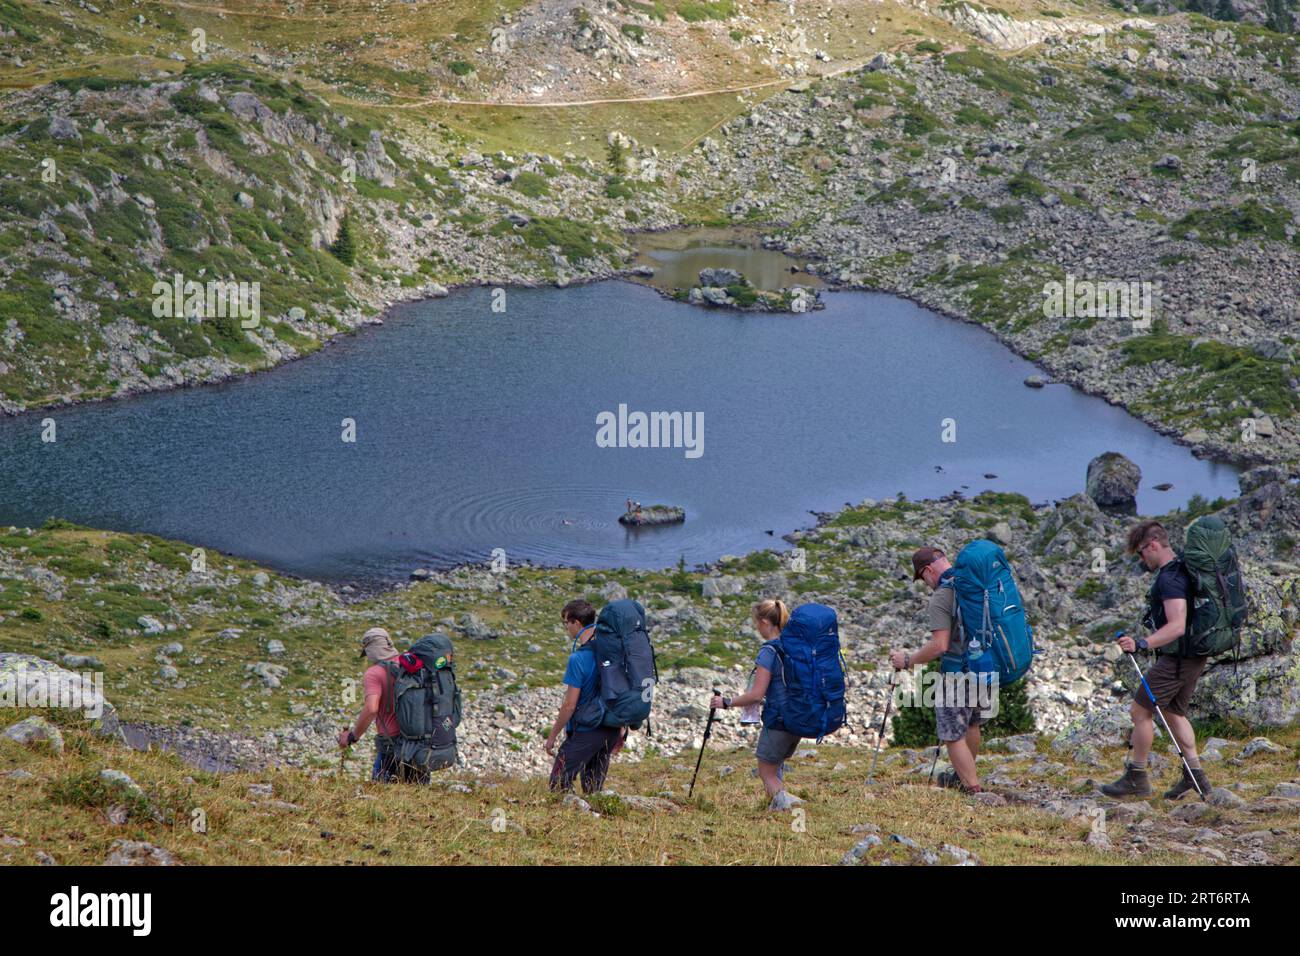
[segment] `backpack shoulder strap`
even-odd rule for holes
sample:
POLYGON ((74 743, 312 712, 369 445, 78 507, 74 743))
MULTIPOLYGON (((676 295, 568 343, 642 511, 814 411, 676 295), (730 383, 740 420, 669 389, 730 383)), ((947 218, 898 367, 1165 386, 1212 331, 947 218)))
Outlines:
MULTIPOLYGON (((401 669, 393 660, 377 662, 379 666, 383 668, 389 678, 389 685, 386 690, 389 698, 389 705, 388 712, 389 716, 396 717, 396 685, 401 669)), ((380 732, 376 721, 375 730, 377 736, 384 737, 380 732)), ((382 706, 382 695, 381 697, 381 708, 382 706)))
POLYGON ((589 652, 595 662, 590 680, 591 683, 599 686, 600 676, 600 670, 599 663, 594 636, 577 648, 578 652, 589 652))

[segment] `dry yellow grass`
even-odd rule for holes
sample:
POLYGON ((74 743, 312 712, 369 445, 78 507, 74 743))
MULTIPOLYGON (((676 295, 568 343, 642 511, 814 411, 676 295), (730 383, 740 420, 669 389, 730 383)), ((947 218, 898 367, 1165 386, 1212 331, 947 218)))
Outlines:
MULTIPOLYGON (((905 773, 898 759, 883 761, 875 785, 864 786, 870 751, 823 745, 814 759, 796 759, 788 773, 789 788, 807 801, 800 816, 767 813, 748 751, 708 753, 693 802, 685 802, 691 757, 654 758, 635 764, 616 760, 607 785, 622 795, 667 796, 673 809, 645 812, 614 798, 594 797, 599 818, 562 803, 539 779, 476 779, 443 775, 432 788, 362 783, 326 772, 287 770, 217 775, 197 772, 172 755, 126 750, 66 725, 67 749, 60 757, 0 740, 0 835, 20 837, 24 846, 0 846, 0 863, 35 863, 40 850, 62 863, 100 863, 115 839, 143 840, 167 848, 188 864, 602 864, 815 865, 836 863, 861 837, 854 825, 876 824, 883 838, 898 832, 933 850, 947 842, 974 852, 984 864, 1203 864, 1206 857, 1157 852, 1135 858, 1120 852, 1100 852, 1085 845, 1086 819, 1066 820, 1025 806, 984 807, 957 793, 925 787, 925 776, 905 773), (115 826, 87 783, 105 766, 127 772, 173 822, 164 823, 138 816, 115 826), (250 797, 252 784, 271 784, 272 797, 250 797), (7 773, 20 767, 34 776, 18 780, 7 773), (448 788, 455 779, 466 783, 469 793, 448 788), (735 767, 735 773, 719 775, 723 765, 735 767)), ((1225 828, 1235 820, 1256 829, 1274 827, 1294 848, 1298 825, 1293 813, 1256 814, 1222 810, 1211 824, 1225 828)), ((1293 752, 1231 772, 1264 788, 1295 773, 1293 752)), ((867 861, 909 861, 910 850, 889 842, 868 852, 867 861)), ((1276 737, 1294 745, 1293 731, 1276 737)), ((1110 754, 1107 765, 1119 765, 1120 754, 1110 754)), ((1298 862, 1293 848, 1289 857, 1274 862, 1298 862)), ((1051 781, 1066 790, 1071 780, 1051 781)))

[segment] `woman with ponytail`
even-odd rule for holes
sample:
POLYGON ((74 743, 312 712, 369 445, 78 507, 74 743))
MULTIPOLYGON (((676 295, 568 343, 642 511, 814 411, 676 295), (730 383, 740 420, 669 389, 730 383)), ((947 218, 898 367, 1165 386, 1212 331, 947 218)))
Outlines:
MULTIPOLYGON (((768 599, 755 604, 752 610, 754 626, 764 643, 758 653, 753 681, 749 690, 735 698, 711 697, 710 707, 723 709, 750 706, 762 702, 765 710, 775 708, 778 714, 785 699, 786 690, 779 655, 769 643, 779 637, 790 616, 788 606, 778 599, 768 599)), ((761 730, 756 749, 758 773, 771 800, 770 810, 786 810, 801 801, 784 790, 783 767, 785 761, 794 754, 802 738, 789 733, 778 725, 761 730)))

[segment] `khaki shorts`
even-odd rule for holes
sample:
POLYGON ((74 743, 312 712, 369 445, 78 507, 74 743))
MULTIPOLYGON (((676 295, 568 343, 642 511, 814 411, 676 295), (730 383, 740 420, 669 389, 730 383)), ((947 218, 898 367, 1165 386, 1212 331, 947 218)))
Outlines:
POLYGON ((765 728, 761 731, 756 748, 756 756, 759 761, 771 764, 781 765, 795 753, 802 739, 798 736, 777 728, 765 728))
MULTIPOLYGON (((1171 655, 1161 655, 1146 671, 1146 680, 1160 707, 1164 712, 1185 717, 1197 683, 1206 665, 1207 657, 1191 657, 1181 658, 1171 655)), ((1132 696, 1135 702, 1154 713, 1151 697, 1140 683, 1132 696)))

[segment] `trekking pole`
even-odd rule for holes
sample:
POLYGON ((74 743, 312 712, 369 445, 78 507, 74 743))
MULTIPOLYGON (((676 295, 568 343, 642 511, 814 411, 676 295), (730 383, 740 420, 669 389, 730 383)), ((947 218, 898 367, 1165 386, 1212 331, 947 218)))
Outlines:
MULTIPOLYGON (((1158 703, 1156 696, 1152 691, 1133 653, 1126 652, 1138 675, 1142 686, 1150 698, 1156 713, 1159 717, 1188 775, 1201 798, 1205 799, 1205 795, 1191 768, 1158 703)), ((1124 636, 1124 632, 1119 632, 1116 636, 1116 640, 1124 636)))
MULTIPOLYGON (((711 707, 709 713, 697 762, 688 793, 688 801, 693 794, 693 788, 696 782, 706 747, 711 734, 711 729, 715 719, 716 709, 711 707)), ((716 686, 713 690, 713 697, 721 696, 721 692, 716 686)))
POLYGON ((895 678, 899 672, 895 670, 891 675, 888 685, 889 691, 887 703, 881 725, 870 771, 866 782, 868 785, 872 784, 889 717, 892 705, 895 690, 897 683, 895 678))

